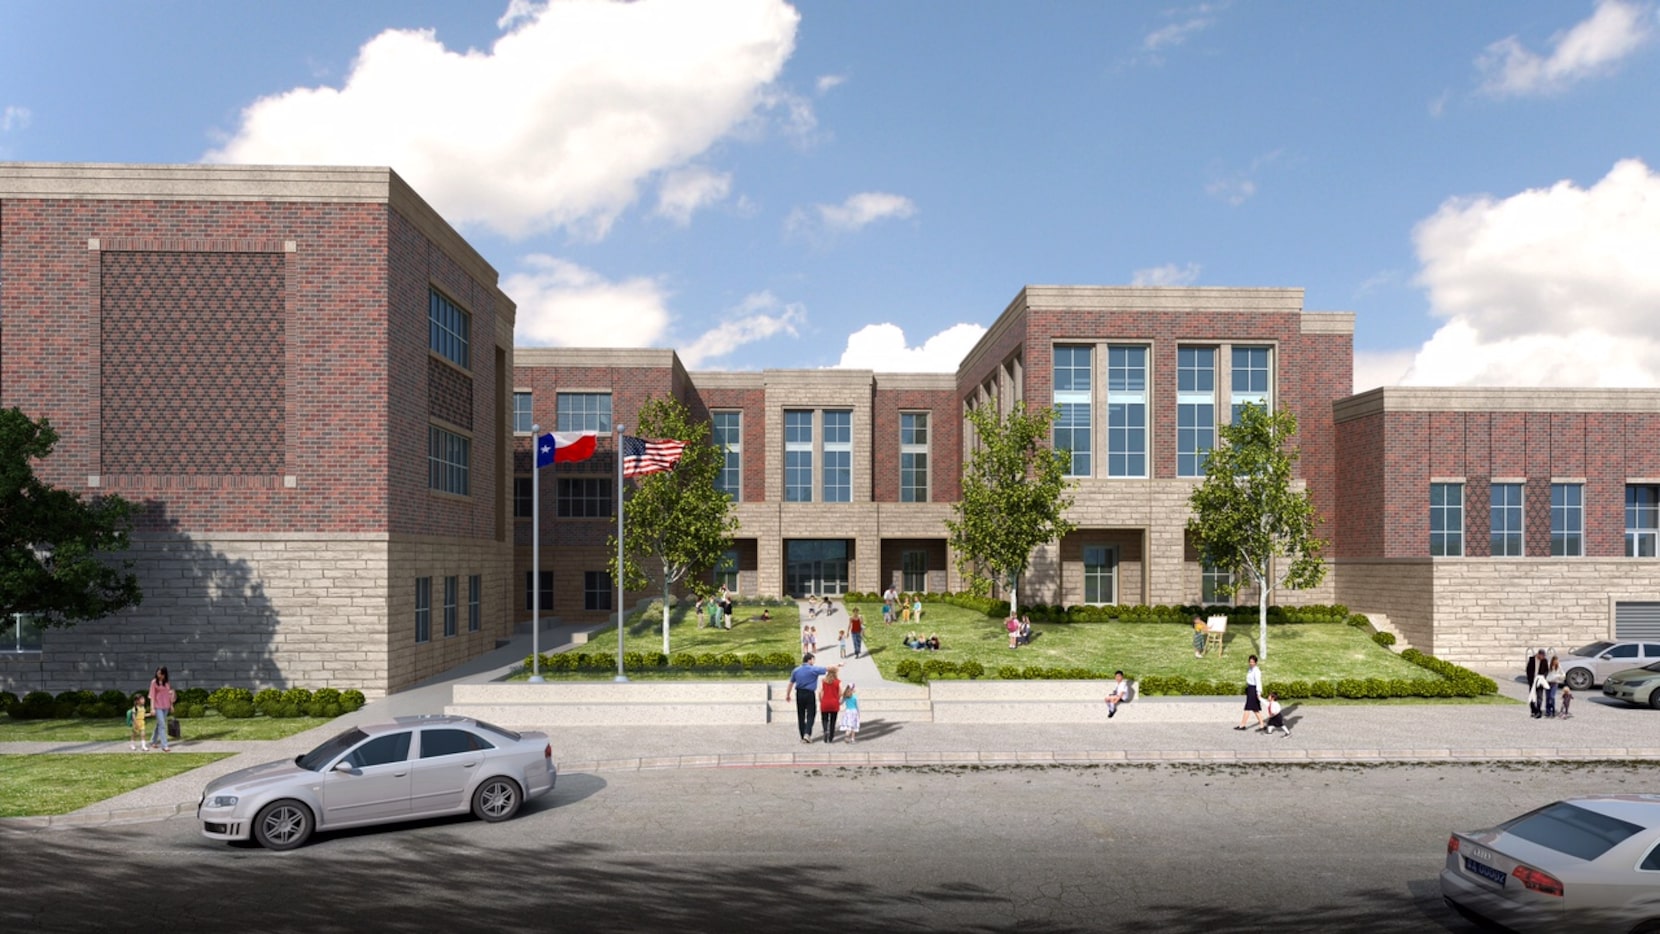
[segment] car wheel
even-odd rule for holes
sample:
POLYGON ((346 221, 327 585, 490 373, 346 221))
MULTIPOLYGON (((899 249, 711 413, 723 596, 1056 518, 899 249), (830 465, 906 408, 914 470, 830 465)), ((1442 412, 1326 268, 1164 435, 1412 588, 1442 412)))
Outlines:
POLYGON ((303 804, 290 800, 280 800, 267 805, 258 812, 252 829, 255 840, 265 848, 281 851, 293 849, 302 845, 310 838, 314 825, 312 814, 303 804))
POLYGON ((1565 680, 1569 687, 1576 691, 1584 691, 1592 687, 1594 679, 1592 674, 1587 668, 1576 667, 1569 670, 1565 676, 1565 680))
MULTIPOLYGON (((1648 702, 1652 709, 1660 710, 1660 686, 1651 691, 1648 702)), ((1660 931, 1660 926, 1656 929, 1660 931)), ((1660 922, 1655 922, 1659 925, 1660 922)))
POLYGON ((514 816, 521 806, 522 798, 520 787, 510 779, 498 776, 487 779, 476 790, 473 797, 472 811, 477 818, 489 822, 497 822, 506 820, 514 816))

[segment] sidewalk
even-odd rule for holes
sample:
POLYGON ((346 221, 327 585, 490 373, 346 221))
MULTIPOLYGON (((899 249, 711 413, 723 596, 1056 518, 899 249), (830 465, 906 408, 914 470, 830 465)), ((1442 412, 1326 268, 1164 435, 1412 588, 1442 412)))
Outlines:
MULTIPOLYGON (((1438 704, 1432 705, 1288 704, 1292 737, 1237 730, 1243 698, 1137 698, 1109 722, 1071 725, 893 722, 867 716, 857 744, 800 744, 793 720, 744 726, 604 727, 562 728, 552 732, 555 760, 564 773, 691 768, 830 767, 1182 762, 1194 764, 1436 762, 1499 760, 1660 760, 1660 740, 1653 711, 1604 703, 1599 692, 1583 692, 1574 700, 1572 720, 1532 720, 1524 704, 1438 704)), ((530 651, 527 636, 427 684, 378 700, 325 726, 281 740, 265 742, 176 743, 180 751, 232 751, 238 755, 62 816, 0 819, 0 826, 33 828, 162 819, 192 812, 209 779, 261 762, 296 756, 348 725, 410 714, 443 712, 455 683, 491 682, 513 671, 530 651)), ((131 754, 123 742, 99 744, 4 743, 0 753, 78 752, 131 754)), ((871 685, 880 682, 873 661, 846 659, 845 675, 871 685)), ((568 647, 577 627, 543 632, 544 652, 568 647)), ((1519 700, 1525 693, 1516 677, 1491 672, 1504 696, 1519 700)), ((837 662, 833 630, 830 643, 820 640, 819 663, 837 662)), ((846 622, 841 610, 828 620, 846 622)))

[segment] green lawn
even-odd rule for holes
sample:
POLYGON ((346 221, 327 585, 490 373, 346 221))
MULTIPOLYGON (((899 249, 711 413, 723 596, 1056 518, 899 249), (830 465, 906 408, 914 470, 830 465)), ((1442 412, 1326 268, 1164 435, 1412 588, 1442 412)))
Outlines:
POLYGON ((225 758, 233 753, 176 753, 0 755, 0 817, 66 814, 89 805, 225 758))
MULTIPOLYGON (((184 740, 248 741, 279 739, 329 723, 329 718, 274 718, 259 716, 243 719, 228 719, 210 711, 204 716, 179 720, 184 740)), ((82 742, 123 741, 129 738, 129 729, 123 720, 52 719, 23 721, 0 716, 0 742, 82 742)))

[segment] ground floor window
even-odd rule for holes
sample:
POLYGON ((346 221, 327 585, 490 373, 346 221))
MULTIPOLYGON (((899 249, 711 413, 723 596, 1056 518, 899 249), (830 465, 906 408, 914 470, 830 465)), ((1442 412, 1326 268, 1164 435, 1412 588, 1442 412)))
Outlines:
MULTIPOLYGON (((553 572, 545 570, 540 572, 540 609, 545 610, 551 608, 553 600, 553 572)), ((533 589, 536 585, 534 572, 527 571, 525 579, 525 597, 524 610, 529 611, 534 610, 533 601, 537 598, 533 589)))
POLYGON ((5 623, 0 625, 0 653, 41 652, 41 634, 43 630, 35 621, 35 617, 30 614, 18 613, 5 623))
POLYGON ((468 632, 478 632, 481 627, 481 575, 470 575, 468 579, 468 632))
POLYGON ((736 549, 728 549, 722 554, 713 571, 713 583, 716 588, 723 588, 732 592, 738 592, 739 568, 739 557, 736 549))
POLYGON ((1231 586, 1233 582, 1233 575, 1231 571, 1206 563, 1201 565, 1201 603, 1208 605, 1230 603, 1232 599, 1231 586))
POLYGON ((902 552, 902 590, 907 593, 926 592, 928 572, 927 552, 922 550, 907 550, 902 552))
POLYGON ((416 579, 415 614, 415 643, 423 643, 430 641, 431 578, 426 576, 416 579))
POLYGON ((847 540, 789 540, 785 542, 785 576, 787 594, 794 596, 840 594, 847 593, 849 582, 850 550, 847 540))
POLYGON ((447 637, 454 637, 457 633, 458 609, 458 578, 452 575, 444 577, 443 602, 443 634, 447 637))
POLYGON ((584 609, 592 611, 599 610, 610 610, 612 606, 612 590, 611 575, 604 571, 586 571, 584 575, 584 609))
POLYGON ((1107 546, 1084 546, 1083 554, 1084 602, 1090 604, 1116 604, 1116 550, 1107 546))

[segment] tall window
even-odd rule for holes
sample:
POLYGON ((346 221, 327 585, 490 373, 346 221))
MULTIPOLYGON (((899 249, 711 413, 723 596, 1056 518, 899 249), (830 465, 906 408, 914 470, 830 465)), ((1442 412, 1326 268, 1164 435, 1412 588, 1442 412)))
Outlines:
POLYGON ((533 478, 528 476, 514 476, 514 519, 527 519, 532 517, 534 504, 533 478))
POLYGON ((1660 535, 1660 486, 1645 484, 1628 484, 1626 488, 1626 530, 1625 537, 1627 557, 1655 557, 1660 554, 1657 550, 1657 539, 1660 535))
POLYGON ((735 592, 739 591, 739 557, 736 549, 726 549, 716 564, 713 574, 713 584, 718 588, 724 587, 728 591, 735 592))
POLYGON ((1232 598, 1231 589, 1233 575, 1231 571, 1216 566, 1208 562, 1201 562, 1201 603, 1206 604, 1215 604, 1230 603, 1232 598))
POLYGON ((557 477, 557 503, 558 515, 562 518, 584 518, 607 517, 612 516, 613 480, 605 477, 557 477))
POLYGON ((557 393, 556 402, 557 431, 582 431, 593 430, 602 434, 611 432, 612 410, 612 396, 608 393, 557 393))
POLYGON ((534 423, 533 412, 533 393, 524 391, 514 391, 513 396, 513 429, 516 434, 528 434, 532 432, 534 423))
POLYGON ((1519 483, 1493 483, 1490 488, 1491 556, 1520 556, 1524 554, 1523 531, 1523 485, 1519 483))
POLYGON ((812 458, 814 413, 810 410, 788 410, 784 412, 785 474, 784 500, 788 502, 811 502, 813 498, 813 467, 812 458))
POLYGON ((1107 423, 1108 477, 1145 477, 1147 456, 1146 405, 1147 348, 1140 346, 1109 346, 1108 377, 1107 423))
POLYGON ((1430 489, 1430 555, 1435 556, 1460 556, 1464 555, 1463 540, 1463 485, 1459 483, 1432 483, 1430 489))
POLYGON ((741 411, 718 411, 711 413, 713 441, 723 455, 722 467, 715 480, 715 488, 735 501, 742 501, 742 436, 741 411))
MULTIPOLYGON (((539 575, 540 590, 539 605, 540 610, 548 610, 553 605, 554 576, 552 570, 542 570, 539 575)), ((533 600, 537 599, 534 589, 538 576, 535 572, 527 571, 525 579, 525 596, 524 609, 530 612, 533 608, 533 600)))
POLYGON ((1104 546, 1086 546, 1083 550, 1084 603, 1093 604, 1110 604, 1115 602, 1116 555, 1114 549, 1104 546))
POLYGON ((1088 346, 1056 345, 1053 352, 1053 401, 1056 411, 1053 445, 1054 449, 1070 452, 1071 460, 1068 476, 1090 476, 1092 471, 1091 451, 1092 366, 1093 348, 1088 346))
POLYGON ((470 368, 470 315, 435 290, 429 290, 429 348, 463 369, 470 368))
POLYGON ((431 578, 427 577, 416 578, 415 613, 415 643, 423 643, 430 641, 431 578))
POLYGON ((468 632, 478 632, 481 627, 481 605, 482 575, 469 575, 468 582, 468 632))
POLYGON ((605 571, 585 571, 584 576, 584 610, 610 610, 612 606, 612 587, 610 574, 605 571))
POLYGON ((1241 347, 1235 346, 1231 352, 1231 420, 1237 424, 1243 405, 1251 404, 1270 407, 1270 347, 1241 347))
POLYGON ((469 494, 470 439, 466 437, 435 426, 429 426, 429 489, 465 496, 469 494))
POLYGON ((457 634, 458 612, 458 578, 452 575, 444 577, 443 592, 443 633, 445 637, 452 637, 457 634))
POLYGON ((1578 557, 1583 555, 1583 532, 1584 526, 1583 503, 1583 485, 1578 483, 1552 483, 1551 488, 1551 556, 1578 557))
POLYGON ((1177 476, 1188 477, 1204 476, 1209 451, 1215 446, 1215 348, 1182 347, 1178 349, 1177 424, 1177 476))
POLYGON ((926 592, 927 588, 928 569, 927 552, 923 550, 906 550, 901 553, 902 575, 902 591, 910 593, 926 592))
POLYGON ((41 629, 36 614, 16 613, 10 619, 0 620, 0 653, 40 652, 42 650, 41 629))
POLYGON ((827 410, 822 413, 823 421, 822 455, 823 469, 823 502, 851 502, 852 430, 852 410, 827 410))
POLYGON ((922 412, 900 413, 900 502, 927 502, 929 498, 929 472, 928 468, 929 442, 928 434, 929 414, 922 412))

